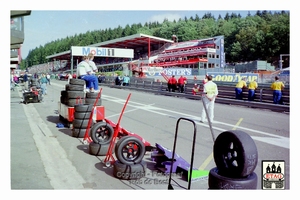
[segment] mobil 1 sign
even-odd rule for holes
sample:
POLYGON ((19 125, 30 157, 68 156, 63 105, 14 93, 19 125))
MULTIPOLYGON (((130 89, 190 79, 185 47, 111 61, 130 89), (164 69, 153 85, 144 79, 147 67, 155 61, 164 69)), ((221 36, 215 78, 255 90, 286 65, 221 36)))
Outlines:
POLYGON ((90 46, 85 47, 77 46, 72 46, 71 49, 72 56, 82 56, 87 55, 90 53, 91 53, 96 57, 111 57, 128 58, 133 58, 133 49, 112 48, 93 47, 88 47, 90 46))

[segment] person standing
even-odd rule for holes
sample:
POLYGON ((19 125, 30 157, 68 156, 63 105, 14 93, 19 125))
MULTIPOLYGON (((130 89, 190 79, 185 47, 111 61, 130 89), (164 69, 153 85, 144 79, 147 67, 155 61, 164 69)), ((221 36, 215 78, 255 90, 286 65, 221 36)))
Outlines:
POLYGON ((13 92, 14 90, 15 84, 13 76, 13 72, 11 72, 10 77, 10 87, 13 92))
POLYGON ((185 77, 181 75, 179 79, 178 80, 178 88, 179 92, 183 93, 184 89, 185 81, 186 83, 186 78, 185 77))
POLYGON ((171 75, 173 76, 169 79, 169 85, 170 83, 169 89, 169 93, 171 89, 172 92, 175 92, 177 84, 177 79, 176 81, 175 75, 171 75))
POLYGON ((128 75, 126 75, 125 77, 124 75, 123 82, 123 86, 129 86, 130 79, 128 75))
POLYGON ((235 92, 236 95, 236 99, 241 100, 243 99, 243 89, 246 88, 247 88, 246 79, 246 77, 243 77, 236 85, 235 92))
POLYGON ((256 76, 253 80, 253 81, 250 82, 248 88, 248 101, 253 101, 255 96, 255 90, 257 89, 258 85, 256 80, 256 76))
POLYGON ((67 74, 68 80, 68 85, 70 83, 70 79, 74 78, 73 77, 71 73, 69 73, 67 74))
POLYGON ((24 87, 25 91, 26 90, 30 89, 28 87, 28 73, 26 70, 25 73, 23 77, 24 87))
POLYGON ((50 82, 50 74, 48 72, 46 75, 47 80, 49 84, 50 85, 51 85, 50 82))
POLYGON ((208 74, 207 79, 208 80, 204 85, 204 92, 203 90, 204 95, 202 95, 202 101, 204 102, 205 108, 204 106, 202 110, 200 123, 201 122, 203 123, 207 121, 207 115, 206 117, 205 106, 206 107, 208 115, 209 115, 210 122, 213 123, 214 121, 214 108, 215 100, 218 94, 218 89, 217 84, 212 81, 212 76, 208 74))
POLYGON ((42 92, 43 97, 45 95, 47 95, 47 85, 48 81, 45 74, 42 74, 40 81, 42 92))
POLYGON ((92 70, 89 64, 89 57, 87 56, 83 56, 83 60, 78 64, 77 69, 76 76, 80 79, 81 79, 85 80, 86 84, 86 87, 87 91, 94 92, 99 92, 99 88, 98 81, 97 77, 94 75, 92 75, 92 70))
POLYGON ((192 95, 196 95, 197 93, 198 91, 199 93, 199 87, 197 83, 195 83, 193 88, 192 89, 192 95))
POLYGON ((275 81, 271 84, 271 88, 273 91, 273 103, 275 104, 279 104, 281 100, 282 96, 282 91, 284 88, 285 87, 282 81, 279 81, 279 77, 277 76, 275 76, 275 81))

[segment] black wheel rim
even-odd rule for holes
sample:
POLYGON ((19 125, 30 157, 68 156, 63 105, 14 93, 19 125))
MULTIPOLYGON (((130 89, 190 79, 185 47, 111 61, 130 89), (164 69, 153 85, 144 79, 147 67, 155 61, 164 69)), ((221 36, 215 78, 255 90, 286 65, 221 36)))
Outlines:
POLYGON ((103 126, 99 127, 96 131, 96 137, 98 138, 99 142, 105 142, 109 140, 110 136, 110 131, 107 126, 103 126))
POLYGON ((129 141, 128 143, 123 146, 119 147, 121 148, 122 156, 126 161, 132 162, 136 160, 136 159, 140 157, 141 152, 141 148, 140 144, 134 141, 129 141))

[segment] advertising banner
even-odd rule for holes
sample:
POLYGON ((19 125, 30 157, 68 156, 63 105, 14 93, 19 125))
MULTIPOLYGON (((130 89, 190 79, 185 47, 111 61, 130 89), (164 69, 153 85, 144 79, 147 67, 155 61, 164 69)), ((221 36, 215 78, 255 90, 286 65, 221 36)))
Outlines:
POLYGON ((246 77, 246 81, 249 82, 253 81, 254 79, 258 80, 258 74, 252 73, 231 73, 213 72, 208 72, 210 73, 208 74, 213 76, 213 81, 230 82, 236 82, 240 81, 243 77, 246 77))
MULTIPOLYGON (((144 72, 147 77, 157 76, 161 76, 161 72, 162 72, 169 77, 173 75, 176 77, 183 76, 190 77, 188 76, 193 76, 191 68, 171 68, 155 67, 146 66, 142 67, 142 69, 143 73, 144 72)), ((234 73, 214 72, 207 73, 213 76, 213 81, 226 82, 236 82, 240 81, 243 77, 246 77, 246 81, 249 82, 254 80, 255 78, 258 82, 258 79, 259 75, 255 73, 234 73)))
POLYGON ((86 47, 72 46, 71 49, 72 56, 82 56, 90 54, 88 53, 92 53, 97 57, 110 57, 127 58, 133 58, 134 51, 132 50, 134 49, 130 49, 112 48, 92 47, 86 47))

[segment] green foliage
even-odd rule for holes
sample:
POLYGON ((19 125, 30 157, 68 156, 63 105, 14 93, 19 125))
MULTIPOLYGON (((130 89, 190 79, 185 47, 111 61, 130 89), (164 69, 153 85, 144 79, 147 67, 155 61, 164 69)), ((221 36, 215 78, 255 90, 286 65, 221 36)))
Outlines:
POLYGON ((111 29, 88 31, 84 34, 80 33, 50 42, 43 46, 37 47, 30 51, 26 59, 21 61, 21 67, 25 68, 30 66, 49 62, 46 57, 53 54, 65 51, 70 50, 71 46, 85 46, 135 34, 140 33, 159 37, 169 39, 175 34, 180 42, 216 36, 220 35, 224 35, 224 43, 226 58, 226 62, 250 61, 259 59, 271 62, 279 60, 279 54, 289 54, 290 44, 290 16, 289 12, 281 11, 283 12, 258 11, 252 17, 249 13, 246 17, 242 18, 239 13, 227 13, 223 19, 220 15, 217 18, 210 13, 206 13, 201 17, 196 14, 194 17, 179 19, 178 21, 165 19, 162 23, 156 22, 146 22, 143 26, 141 23, 129 25, 124 27, 118 26, 117 28, 111 29))

